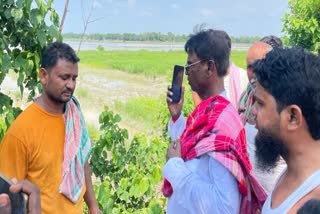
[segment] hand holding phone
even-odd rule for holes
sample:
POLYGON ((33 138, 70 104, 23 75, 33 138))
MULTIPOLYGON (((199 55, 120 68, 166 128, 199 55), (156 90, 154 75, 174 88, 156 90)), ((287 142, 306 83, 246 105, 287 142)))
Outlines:
POLYGON ((174 103, 178 103, 180 101, 181 97, 182 84, 183 80, 184 71, 184 67, 179 65, 175 65, 174 68, 173 72, 172 85, 171 89, 173 94, 171 98, 174 103))
POLYGON ((11 207, 11 213, 14 214, 26 214, 27 212, 27 206, 28 196, 24 193, 22 192, 12 193, 9 189, 13 182, 0 173, 0 194, 6 194, 9 196, 11 207))

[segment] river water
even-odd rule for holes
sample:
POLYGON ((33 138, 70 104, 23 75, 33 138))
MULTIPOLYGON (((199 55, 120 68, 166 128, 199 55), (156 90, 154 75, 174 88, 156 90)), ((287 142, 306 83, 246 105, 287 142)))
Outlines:
MULTIPOLYGON (((138 50, 161 51, 169 51, 180 50, 184 50, 184 44, 167 44, 145 43, 131 43, 121 42, 117 43, 111 42, 110 43, 106 42, 102 42, 84 41, 86 42, 82 42, 80 50, 96 50, 99 45, 103 47, 106 50, 129 50, 133 51, 138 50)), ((250 45, 244 44, 234 44, 232 48, 234 50, 248 50, 249 46, 250 45)), ((78 50, 79 45, 79 41, 64 41, 67 43, 75 50, 78 50)))

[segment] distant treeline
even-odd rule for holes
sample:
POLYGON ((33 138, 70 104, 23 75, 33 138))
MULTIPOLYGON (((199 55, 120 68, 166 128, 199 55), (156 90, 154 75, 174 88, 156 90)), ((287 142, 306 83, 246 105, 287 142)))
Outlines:
MULTIPOLYGON (((189 35, 176 35, 170 32, 166 34, 154 32, 147 32, 138 34, 130 33, 122 33, 124 34, 116 33, 110 33, 102 34, 98 33, 90 34, 85 34, 82 39, 88 41, 88 40, 97 41, 109 40, 126 41, 147 41, 170 42, 185 42, 189 37, 189 35)), ((240 37, 231 37, 232 41, 232 43, 239 43, 250 44, 260 39, 260 37, 256 36, 242 36, 240 37)), ((63 34, 64 39, 72 39, 77 40, 81 39, 82 34, 74 33, 67 33, 63 34)))

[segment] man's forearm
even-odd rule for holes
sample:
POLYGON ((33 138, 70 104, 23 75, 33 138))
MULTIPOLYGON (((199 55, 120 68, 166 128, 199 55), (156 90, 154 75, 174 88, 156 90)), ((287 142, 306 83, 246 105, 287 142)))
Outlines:
POLYGON ((88 162, 88 160, 85 165, 85 177, 86 191, 84 197, 84 199, 89 209, 94 207, 98 207, 97 200, 96 202, 95 194, 93 190, 93 188, 91 176, 91 171, 90 166, 88 162))

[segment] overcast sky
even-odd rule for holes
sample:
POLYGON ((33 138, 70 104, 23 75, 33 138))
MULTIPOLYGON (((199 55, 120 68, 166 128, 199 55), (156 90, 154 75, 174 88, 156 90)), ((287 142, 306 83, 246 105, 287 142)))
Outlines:
MULTIPOLYGON (((288 0, 95 0, 94 8, 92 12, 91 20, 98 20, 88 24, 87 33, 130 33, 153 32, 160 32, 164 33, 171 32, 177 34, 187 34, 192 33, 194 25, 206 23, 208 27, 225 30, 230 36, 252 36, 256 35, 261 36, 273 34, 281 37, 282 24, 281 20, 287 10, 288 0)), ((70 0, 68 13, 64 25, 63 32, 75 32, 79 33, 83 31, 83 24, 81 4, 81 0, 70 0)), ((55 0, 54 7, 60 16, 62 16, 65 0, 55 0)), ((83 0, 85 14, 87 17, 92 0, 83 0)))

